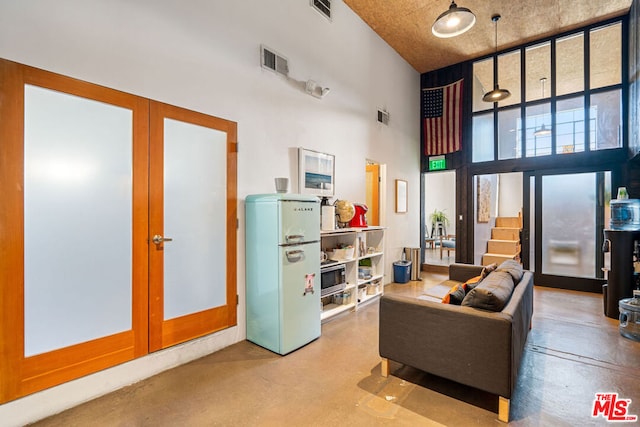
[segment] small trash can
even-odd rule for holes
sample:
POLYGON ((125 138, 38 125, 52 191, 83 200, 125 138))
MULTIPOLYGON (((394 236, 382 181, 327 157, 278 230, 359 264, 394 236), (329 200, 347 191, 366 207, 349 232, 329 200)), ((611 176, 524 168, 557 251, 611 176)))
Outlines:
POLYGON ((411 270, 411 265, 412 265, 411 261, 397 261, 393 263, 394 275, 394 282, 399 283, 406 283, 410 280, 411 270))
POLYGON ((421 271, 420 264, 421 266, 420 252, 420 248, 413 248, 405 247, 404 250, 405 259, 411 262, 412 266, 411 271, 410 280, 421 280, 421 271))
POLYGON ((640 341, 640 290, 633 290, 633 298, 623 299, 619 301, 619 331, 622 336, 636 341, 640 341))

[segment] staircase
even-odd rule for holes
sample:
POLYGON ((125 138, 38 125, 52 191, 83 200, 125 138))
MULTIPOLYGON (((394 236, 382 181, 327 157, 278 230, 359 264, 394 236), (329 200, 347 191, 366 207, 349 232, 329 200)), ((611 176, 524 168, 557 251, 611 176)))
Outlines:
POLYGON ((487 247, 487 253, 483 254, 482 265, 488 265, 494 263, 499 264, 508 259, 514 259, 520 261, 520 253, 521 249, 520 240, 520 231, 522 227, 522 218, 520 214, 518 217, 497 217, 494 228, 492 229, 491 238, 488 242, 487 247))

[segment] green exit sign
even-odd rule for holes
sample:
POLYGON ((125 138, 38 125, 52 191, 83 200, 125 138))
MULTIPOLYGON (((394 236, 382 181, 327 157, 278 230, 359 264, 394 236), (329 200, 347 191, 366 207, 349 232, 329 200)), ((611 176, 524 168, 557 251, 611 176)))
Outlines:
POLYGON ((433 157, 429 157, 429 171, 444 170, 446 169, 446 161, 445 156, 435 156, 433 157))

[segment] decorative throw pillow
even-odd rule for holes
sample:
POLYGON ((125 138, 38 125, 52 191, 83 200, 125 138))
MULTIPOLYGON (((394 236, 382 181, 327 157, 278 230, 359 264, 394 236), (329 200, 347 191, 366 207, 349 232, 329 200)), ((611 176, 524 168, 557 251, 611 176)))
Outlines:
POLYGON ((465 297, 465 290, 461 284, 455 284, 450 290, 443 298, 441 303, 449 304, 460 305, 465 297))
POLYGON ((481 272, 481 280, 488 276, 491 272, 495 271, 498 267, 497 263, 493 263, 486 266, 484 266, 481 272))
POLYGON ((467 293, 473 289, 479 284, 482 279, 482 278, 481 274, 480 276, 476 276, 472 278, 471 278, 461 285, 464 290, 466 294, 467 293))
POLYGON ((510 274, 513 279, 515 286, 519 283, 522 278, 524 273, 521 265, 518 261, 514 260, 507 260, 500 264, 496 271, 504 271, 510 274))
POLYGON ((495 271, 486 278, 477 286, 466 295, 463 300, 461 305, 474 307, 491 311, 501 311, 510 299, 514 288, 513 280, 510 274, 505 271, 495 271))

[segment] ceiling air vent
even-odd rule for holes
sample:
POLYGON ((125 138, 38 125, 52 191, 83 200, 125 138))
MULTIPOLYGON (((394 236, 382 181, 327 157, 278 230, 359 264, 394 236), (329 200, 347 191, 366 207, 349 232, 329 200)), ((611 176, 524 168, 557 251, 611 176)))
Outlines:
POLYGON ((311 6, 328 19, 331 20, 331 0, 311 0, 311 6))
POLYGON ((379 109, 377 112, 378 122, 388 125, 389 123, 389 114, 387 111, 381 110, 379 109))
POLYGON ((288 63, 287 59, 277 53, 273 50, 261 44, 261 65, 262 67, 283 75, 288 76, 289 69, 288 68, 288 63))

